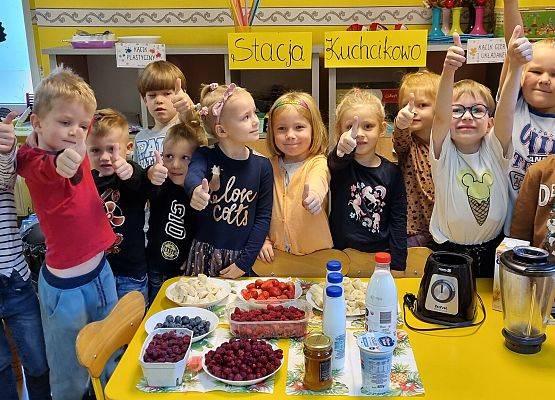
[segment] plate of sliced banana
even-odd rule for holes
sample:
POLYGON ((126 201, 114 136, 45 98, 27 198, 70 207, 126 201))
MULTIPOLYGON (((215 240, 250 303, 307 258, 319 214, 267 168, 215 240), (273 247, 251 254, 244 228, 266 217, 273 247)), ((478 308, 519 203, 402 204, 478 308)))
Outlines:
POLYGON ((231 285, 226 281, 221 279, 208 277, 204 274, 200 274, 196 277, 182 277, 177 281, 168 286, 165 293, 167 298, 177 304, 186 307, 194 307, 207 308, 218 304, 228 297, 231 292, 231 285))

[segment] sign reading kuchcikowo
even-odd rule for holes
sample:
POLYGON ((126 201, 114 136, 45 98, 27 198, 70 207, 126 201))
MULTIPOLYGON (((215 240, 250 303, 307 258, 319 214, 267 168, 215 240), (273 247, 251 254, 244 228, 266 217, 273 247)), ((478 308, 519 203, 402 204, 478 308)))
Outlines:
POLYGON ((117 67, 130 68, 143 68, 152 62, 166 59, 165 46, 164 44, 145 43, 116 43, 116 53, 117 67))
POLYGON ((503 63, 506 55, 506 44, 504 38, 485 38, 483 39, 469 39, 467 43, 467 64, 490 63, 503 63))
POLYGON ((312 33, 308 32, 258 32, 254 33, 228 33, 229 69, 235 69, 310 69, 312 58, 312 33))
POLYGON ((427 30, 381 30, 379 31, 340 31, 326 32, 325 37, 324 49, 325 67, 330 68, 363 67, 422 67, 426 65, 427 42, 427 30))

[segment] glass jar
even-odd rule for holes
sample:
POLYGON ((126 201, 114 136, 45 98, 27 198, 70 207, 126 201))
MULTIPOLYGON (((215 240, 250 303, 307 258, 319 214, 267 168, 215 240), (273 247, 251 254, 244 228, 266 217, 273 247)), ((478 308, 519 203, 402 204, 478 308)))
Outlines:
POLYGON ((307 335, 304 340, 304 344, 303 348, 305 360, 305 373, 303 383, 306 389, 317 391, 324 390, 330 388, 332 384, 332 371, 331 367, 332 349, 330 338, 321 332, 314 332, 307 335))

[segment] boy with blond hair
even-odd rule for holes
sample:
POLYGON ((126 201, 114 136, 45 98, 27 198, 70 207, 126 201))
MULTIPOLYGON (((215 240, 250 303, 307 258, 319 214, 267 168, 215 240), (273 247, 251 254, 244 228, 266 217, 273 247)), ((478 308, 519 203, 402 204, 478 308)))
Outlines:
POLYGON ((74 347, 77 335, 86 324, 105 318, 117 301, 114 277, 104 253, 116 240, 95 187, 86 150, 85 139, 93 117, 96 103, 93 91, 81 78, 68 69, 57 68, 39 84, 35 92, 33 112, 30 119, 34 131, 17 153, 17 172, 26 180, 45 239, 47 249, 45 263, 40 272, 38 286, 47 357, 50 368, 50 380, 53 399, 80 399, 87 390, 89 378, 87 370, 79 364, 74 347))
POLYGON ((138 89, 150 115, 154 118, 155 124, 152 129, 145 128, 136 134, 133 158, 144 170, 155 162, 154 151, 162 153, 164 137, 169 128, 178 123, 180 119, 184 119, 187 109, 193 105, 190 98, 182 88, 186 88, 186 80, 180 69, 169 61, 157 61, 147 65, 140 75, 138 82, 138 89))
POLYGON ((438 91, 433 122, 430 155, 436 198, 430 225, 430 230, 440 249, 467 254, 473 259, 472 269, 475 277, 492 277, 493 273, 495 250, 499 242, 507 211, 508 199, 506 170, 512 153, 511 140, 513 117, 519 89, 519 80, 522 69, 531 52, 531 45, 522 35, 522 27, 517 27, 513 33, 508 48, 510 66, 505 84, 501 91, 496 114, 496 125, 492 132, 495 103, 488 88, 472 80, 465 80, 454 83, 455 72, 466 60, 459 36, 454 34, 454 46, 449 47, 445 60, 438 91))
POLYGON ((434 187, 431 174, 431 167, 429 159, 429 148, 434 112, 434 108, 440 77, 436 74, 425 70, 408 74, 403 77, 399 91, 399 111, 394 122, 393 142, 394 148, 399 160, 399 165, 402 171, 407 195, 407 246, 433 246, 433 240, 429 231, 430 221, 434 203, 434 187))

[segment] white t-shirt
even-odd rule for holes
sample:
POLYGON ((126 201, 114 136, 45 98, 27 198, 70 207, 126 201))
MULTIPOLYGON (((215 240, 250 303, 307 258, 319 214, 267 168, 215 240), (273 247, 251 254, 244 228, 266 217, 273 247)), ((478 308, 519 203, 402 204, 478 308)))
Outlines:
POLYGON ((512 155, 508 173, 509 181, 509 207, 505 227, 505 235, 509 234, 513 210, 516 199, 526 172, 529 166, 551 154, 555 154, 555 114, 546 114, 530 109, 520 92, 516 106, 513 126, 512 141, 514 151, 512 155))
MULTIPOLYGON (((507 170, 510 159, 503 157, 503 150, 500 142, 492 131, 484 137, 478 152, 471 154, 464 154, 459 152, 452 141, 450 132, 445 139, 439 159, 435 159, 432 139, 430 147, 430 159, 435 190, 435 201, 430 224, 430 231, 435 241, 441 243, 448 241, 465 245, 480 244, 491 240, 498 236, 503 227, 507 210, 508 199, 507 184, 507 170)), ((510 148, 508 154, 512 154, 510 148)))
POLYGON ((163 150, 163 142, 167 132, 170 128, 180 122, 178 116, 177 116, 159 131, 155 131, 150 129, 143 129, 136 134, 133 155, 133 160, 144 169, 155 163, 154 151, 157 150, 161 155, 163 150))

